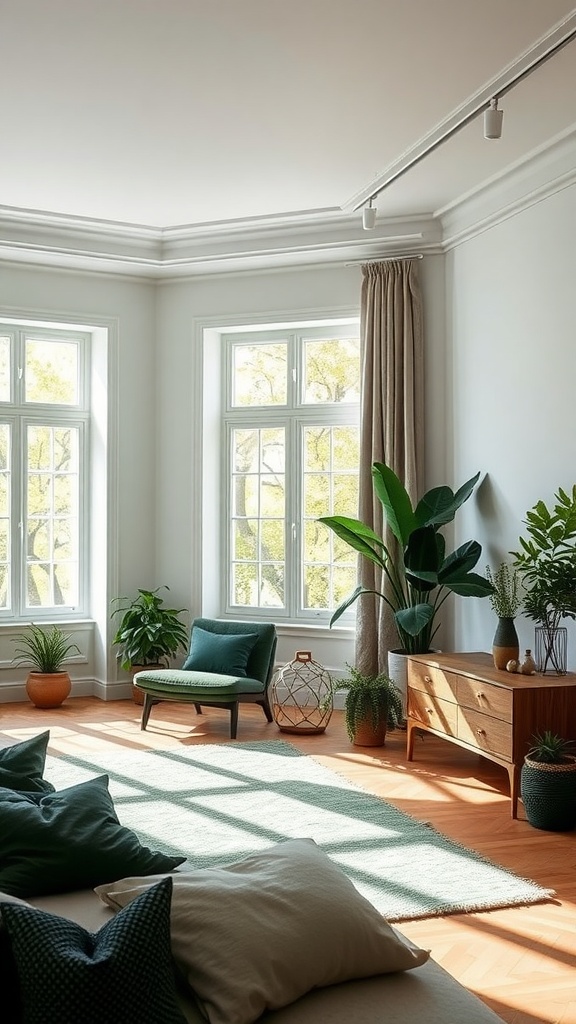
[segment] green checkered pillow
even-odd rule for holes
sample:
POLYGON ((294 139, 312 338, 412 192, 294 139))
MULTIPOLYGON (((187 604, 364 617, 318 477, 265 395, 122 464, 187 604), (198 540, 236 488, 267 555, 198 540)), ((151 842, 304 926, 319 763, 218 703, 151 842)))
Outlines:
POLYGON ((178 1006, 170 944, 170 906, 173 880, 169 877, 147 890, 94 934, 66 919, 25 905, 2 904, 1 913, 11 941, 21 987, 24 1024, 135 1024, 187 1024, 178 1006))

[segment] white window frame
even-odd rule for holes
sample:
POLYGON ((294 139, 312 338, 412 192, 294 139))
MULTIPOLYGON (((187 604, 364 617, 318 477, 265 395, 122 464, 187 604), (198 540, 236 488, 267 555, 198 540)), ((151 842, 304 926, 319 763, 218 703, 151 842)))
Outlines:
POLYGON ((3 320, 0 324, 0 335, 11 337, 11 401, 0 401, 0 421, 11 424, 11 479, 10 536, 11 606, 0 610, 0 623, 56 621, 87 617, 90 583, 89 579, 90 437, 90 391, 91 333, 64 327, 55 327, 3 320), (78 558, 78 601, 76 605, 27 606, 26 527, 25 523, 27 474, 26 432, 29 425, 44 425, 57 428, 77 428, 79 433, 78 558), (76 344, 78 352, 78 402, 74 405, 25 401, 24 361, 26 339, 63 341, 76 344))
MULTIPOLYGON (((223 562, 221 606, 227 616, 241 618, 251 614, 273 622, 328 626, 332 610, 303 608, 302 604, 303 578, 302 496, 304 456, 303 449, 304 430, 306 426, 360 425, 360 403, 305 403, 302 399, 304 341, 327 338, 349 338, 352 333, 359 333, 359 321, 346 318, 314 327, 293 324, 286 328, 275 327, 244 330, 222 331, 223 359, 223 375, 222 404, 224 425, 223 436, 222 478, 224 493, 224 511, 221 544, 223 562), (239 606, 231 603, 231 578, 232 450, 231 439, 234 428, 263 428, 283 425, 285 429, 286 502, 285 521, 285 607, 239 606), (236 407, 231 404, 232 388, 232 347, 244 344, 268 344, 278 340, 288 341, 288 399, 285 405, 236 407), (291 481, 287 471, 291 465, 299 468, 291 481)), ((341 625, 353 624, 352 612, 342 617, 341 625)))

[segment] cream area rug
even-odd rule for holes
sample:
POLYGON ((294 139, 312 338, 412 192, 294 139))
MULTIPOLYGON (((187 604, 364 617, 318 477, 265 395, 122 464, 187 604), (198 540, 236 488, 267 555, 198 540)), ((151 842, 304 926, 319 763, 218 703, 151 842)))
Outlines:
POLYGON ((168 853, 185 855, 191 868, 230 863, 289 838, 310 837, 346 872, 361 893, 392 922, 446 914, 535 903, 549 898, 553 893, 485 859, 331 771, 283 740, 276 741, 192 746, 166 750, 104 752, 90 755, 90 760, 66 755, 48 757, 45 774, 58 790, 106 773, 119 821, 133 829, 143 844, 168 853))

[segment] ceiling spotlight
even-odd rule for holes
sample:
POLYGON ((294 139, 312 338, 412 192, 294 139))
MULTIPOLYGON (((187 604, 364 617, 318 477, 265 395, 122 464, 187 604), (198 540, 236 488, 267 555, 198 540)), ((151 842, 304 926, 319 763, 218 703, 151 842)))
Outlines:
POLYGON ((371 230, 375 228, 377 209, 372 204, 372 197, 369 201, 368 206, 364 207, 363 212, 363 226, 364 230, 371 230))
POLYGON ((484 137, 489 140, 494 139, 500 139, 502 132, 503 111, 498 109, 498 97, 490 99, 490 107, 484 111, 484 137))

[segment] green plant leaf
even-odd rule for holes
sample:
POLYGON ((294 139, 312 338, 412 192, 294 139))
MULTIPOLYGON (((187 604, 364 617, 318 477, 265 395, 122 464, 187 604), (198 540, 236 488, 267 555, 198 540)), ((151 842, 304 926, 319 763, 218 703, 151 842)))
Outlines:
POLYGON ((386 521, 393 534, 400 544, 405 547, 413 530, 417 528, 418 524, 408 493, 396 474, 385 465, 386 464, 375 462, 372 468, 373 484, 376 495, 382 504, 386 521))
POLYGON ((479 471, 475 476, 462 485, 455 494, 446 486, 435 488, 426 493, 418 504, 416 510, 416 516, 420 525, 445 525, 453 520, 457 511, 470 496, 480 476, 479 471))
POLYGON ((320 517, 317 522, 325 524, 342 540, 369 560, 380 567, 384 567, 388 555, 382 539, 369 527, 358 520, 342 516, 320 517), (378 548, 385 553, 380 555, 378 548))
POLYGON ((424 602, 408 608, 398 610, 395 614, 395 619, 398 624, 404 631, 412 636, 417 636, 432 621, 434 614, 434 609, 433 605, 424 602))

